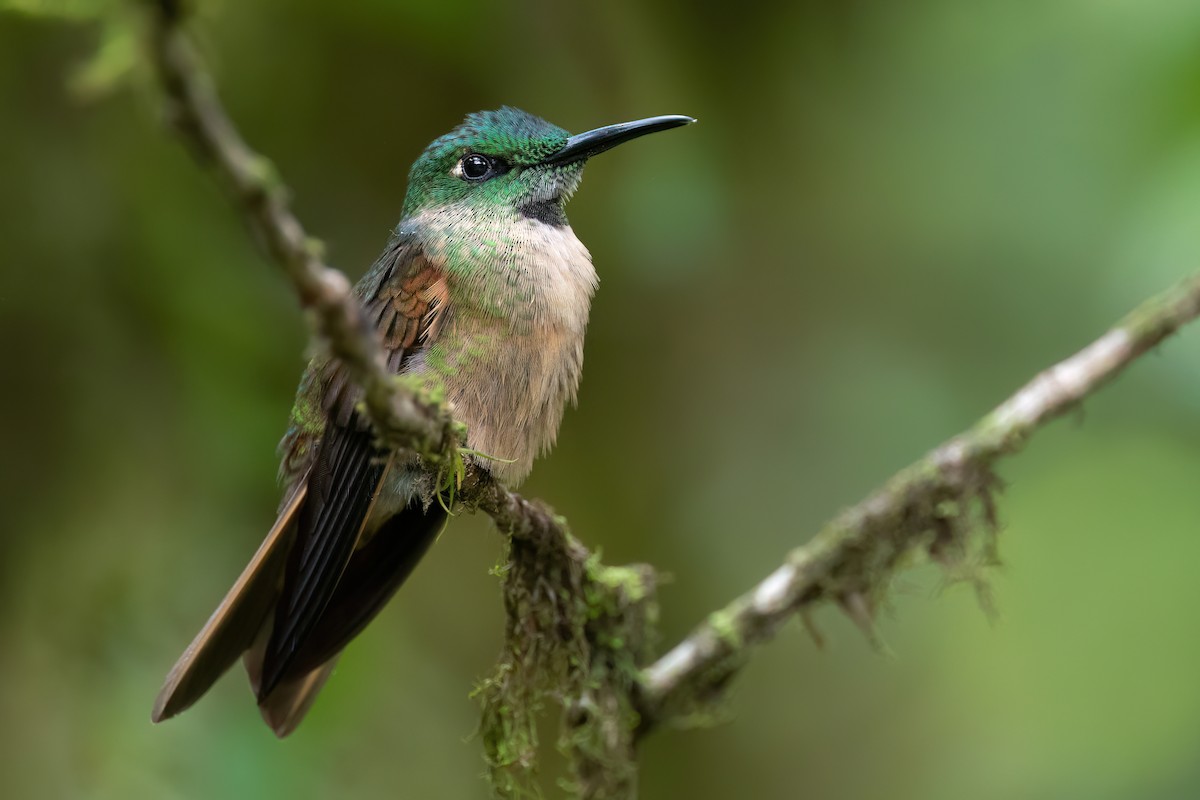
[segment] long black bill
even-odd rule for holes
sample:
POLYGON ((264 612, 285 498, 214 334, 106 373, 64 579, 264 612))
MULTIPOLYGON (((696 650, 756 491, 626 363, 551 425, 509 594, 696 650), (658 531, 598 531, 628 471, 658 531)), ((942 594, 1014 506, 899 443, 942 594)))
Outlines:
POLYGON ((694 118, 682 115, 665 115, 606 126, 579 134, 570 137, 562 148, 543 160, 543 164, 560 164, 584 160, 618 145, 644 135, 678 127, 695 122, 694 118))

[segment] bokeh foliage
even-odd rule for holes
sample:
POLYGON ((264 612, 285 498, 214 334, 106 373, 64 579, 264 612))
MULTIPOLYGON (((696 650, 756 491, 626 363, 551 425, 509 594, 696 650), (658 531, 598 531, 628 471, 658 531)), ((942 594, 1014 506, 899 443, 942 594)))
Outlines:
MULTIPOLYGON (((280 0, 203 6, 200 37, 231 110, 250 142, 274 159, 332 262, 356 277, 373 259, 400 207, 407 167, 423 145, 472 110, 513 103, 573 130, 656 113, 692 113, 702 124, 598 158, 569 211, 603 278, 589 339, 581 408, 566 419, 558 447, 524 489, 553 503, 608 562, 649 561, 676 577, 659 591, 668 641, 758 578, 837 510, 982 413, 1037 370, 1086 342, 1136 301, 1200 266, 1200 6, 1183 0, 819 2, 748 6, 623 0, 593 4, 280 0)), ((276 499, 274 451, 303 359, 305 332, 285 285, 249 244, 241 223, 159 123, 154 96, 137 73, 126 5, 9 0, 0 24, 0 336, 8 390, 0 394, 0 714, 0 796, 41 798, 376 797, 483 797, 471 689, 499 649, 503 622, 493 565, 501 545, 481 520, 457 520, 393 606, 349 652, 307 723, 282 745, 258 722, 242 676, 233 674, 187 716, 157 728, 147 721, 157 683, 269 526, 276 499)), ((935 572, 907 577, 881 630, 896 659, 878 659, 836 614, 817 617, 831 647, 820 653, 798 632, 761 653, 740 680, 731 724, 703 733, 659 733, 643 747, 645 797, 971 797, 1138 798, 1191 796, 1200 790, 1200 639, 1195 635, 1200 555, 1200 338, 1191 333, 1167 346, 1003 468, 1004 569, 993 576, 1002 622, 989 628, 967 590, 942 592, 935 572)))

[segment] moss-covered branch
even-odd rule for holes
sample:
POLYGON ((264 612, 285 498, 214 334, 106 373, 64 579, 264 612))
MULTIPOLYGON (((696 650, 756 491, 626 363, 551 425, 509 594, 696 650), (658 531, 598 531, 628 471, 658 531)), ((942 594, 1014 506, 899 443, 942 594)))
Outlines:
POLYGON ((873 610, 890 573, 911 556, 925 554, 948 566, 959 566, 981 545, 988 554, 996 524, 992 493, 996 483, 991 469, 998 458, 1017 452, 1038 428, 1065 412, 1124 370, 1130 363, 1200 314, 1200 278, 1198 274, 1145 302, 1103 336, 1069 358, 1044 371, 980 421, 892 478, 877 492, 832 521, 807 544, 791 552, 783 564, 749 592, 713 614, 687 638, 642 672, 639 703, 645 731, 656 722, 683 718, 718 694, 746 659, 753 645, 769 640, 790 616, 817 602, 832 598, 868 630, 873 610), (982 537, 972 537, 976 522, 982 523, 982 537))
POLYGON ((636 791, 636 740, 657 725, 685 722, 719 696, 756 645, 770 639, 787 619, 816 602, 833 599, 866 629, 891 574, 914 556, 925 555, 951 568, 988 556, 995 527, 993 462, 1018 450, 1035 430, 1083 399, 1200 312, 1200 275, 1147 302, 1089 347, 1041 374, 977 424, 891 479, 881 490, 839 516, 751 591, 716 613, 663 657, 649 664, 655 623, 654 572, 648 567, 611 567, 601 564, 548 508, 509 491, 474 466, 459 472, 458 428, 445 407, 386 372, 378 341, 365 324, 344 275, 321 262, 320 249, 289 210, 287 190, 267 160, 247 146, 228 117, 181 26, 180 0, 143 0, 152 11, 149 46, 173 127, 201 162, 217 177, 272 259, 281 266, 311 318, 317 340, 348 365, 355 380, 365 388, 367 412, 384 444, 420 453, 430 467, 462 479, 456 493, 459 505, 488 513, 508 539, 508 555, 501 569, 507 615, 506 643, 493 675, 478 688, 484 709, 481 731, 496 793, 512 797, 529 784, 536 767, 538 713, 549 703, 562 711, 560 745, 570 764, 569 788, 582 797, 631 797, 636 791))
POLYGON ((424 402, 414 391, 398 389, 396 378, 387 371, 378 338, 369 330, 344 274, 321 263, 319 241, 309 236, 290 209, 287 190, 270 161, 247 146, 226 113, 181 24, 181 0, 153 0, 157 12, 151 15, 150 48, 166 101, 168 121, 190 148, 200 163, 208 167, 226 189, 261 244, 289 278, 303 307, 310 312, 316 334, 345 365, 365 391, 365 406, 380 436, 395 448, 411 449, 435 458, 448 455, 455 444, 451 417, 435 404, 424 402))

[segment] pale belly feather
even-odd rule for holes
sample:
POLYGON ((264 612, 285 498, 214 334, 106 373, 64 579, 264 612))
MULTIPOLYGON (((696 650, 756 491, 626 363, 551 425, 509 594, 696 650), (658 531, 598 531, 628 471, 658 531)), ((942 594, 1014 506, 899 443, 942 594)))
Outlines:
MULTIPOLYGON (((461 271, 447 268, 452 304, 433 344, 409 363, 407 372, 431 377, 442 385, 455 417, 468 427, 467 446, 485 455, 477 460, 504 484, 514 487, 529 474, 534 460, 553 446, 566 404, 575 402, 582 370, 584 337, 590 304, 597 280, 589 254, 570 229, 521 218, 506 228, 503 262, 461 271)), ((373 523, 395 513, 416 494, 429 494, 413 465, 395 465, 372 513, 373 523)))

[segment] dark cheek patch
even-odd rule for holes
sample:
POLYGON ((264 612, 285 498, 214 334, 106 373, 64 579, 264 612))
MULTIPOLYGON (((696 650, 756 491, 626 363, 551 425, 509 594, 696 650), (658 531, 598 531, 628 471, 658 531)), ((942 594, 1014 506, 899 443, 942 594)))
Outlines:
POLYGON ((562 201, 559 197, 554 199, 530 200, 525 202, 518 206, 518 211, 523 217, 531 219, 556 227, 565 227, 568 223, 562 201))

